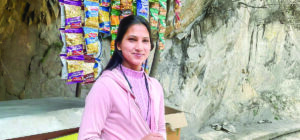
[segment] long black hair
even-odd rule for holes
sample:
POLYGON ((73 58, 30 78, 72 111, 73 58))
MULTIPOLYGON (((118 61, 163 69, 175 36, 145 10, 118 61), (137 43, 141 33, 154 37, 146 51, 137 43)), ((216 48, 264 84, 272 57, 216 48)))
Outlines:
POLYGON ((147 29, 149 33, 150 40, 151 46, 151 50, 152 50, 154 46, 152 41, 151 34, 151 29, 149 24, 147 20, 144 18, 140 16, 137 16, 131 15, 124 18, 120 21, 120 24, 118 30, 117 36, 115 42, 115 51, 114 51, 112 56, 104 70, 111 70, 113 69, 123 62, 124 57, 123 56, 121 50, 118 50, 117 48, 117 44, 121 44, 122 41, 124 36, 129 28, 133 25, 136 24, 143 24, 147 29))

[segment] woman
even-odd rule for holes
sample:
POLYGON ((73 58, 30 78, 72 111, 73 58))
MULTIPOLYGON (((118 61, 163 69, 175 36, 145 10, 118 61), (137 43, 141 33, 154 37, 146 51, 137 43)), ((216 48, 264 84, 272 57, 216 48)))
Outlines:
POLYGON ((79 136, 78 139, 83 140, 90 139, 119 140, 157 140, 166 139, 165 127, 163 90, 160 84, 157 80, 146 75, 142 67, 142 63, 148 58, 150 52, 153 48, 149 23, 142 17, 136 16, 128 16, 121 21, 118 29, 118 33, 115 42, 115 50, 108 64, 99 78, 94 84, 86 99, 86 103, 79 132, 79 136))

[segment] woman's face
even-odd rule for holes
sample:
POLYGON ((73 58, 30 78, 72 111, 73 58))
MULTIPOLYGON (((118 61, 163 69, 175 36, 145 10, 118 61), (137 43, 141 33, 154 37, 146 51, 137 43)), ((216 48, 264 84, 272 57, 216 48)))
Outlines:
POLYGON ((134 70, 140 71, 141 69, 142 64, 148 57, 150 52, 151 46, 150 40, 149 33, 146 27, 142 24, 132 24, 128 29, 123 38, 121 43, 117 45, 118 50, 121 50, 123 55, 124 59, 122 63, 124 66, 134 70))

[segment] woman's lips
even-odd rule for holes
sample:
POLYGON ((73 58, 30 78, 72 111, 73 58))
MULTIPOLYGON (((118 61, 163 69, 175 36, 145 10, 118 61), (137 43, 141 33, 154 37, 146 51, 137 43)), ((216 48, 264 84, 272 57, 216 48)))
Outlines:
POLYGON ((137 53, 133 53, 134 56, 139 58, 143 56, 143 54, 137 53))

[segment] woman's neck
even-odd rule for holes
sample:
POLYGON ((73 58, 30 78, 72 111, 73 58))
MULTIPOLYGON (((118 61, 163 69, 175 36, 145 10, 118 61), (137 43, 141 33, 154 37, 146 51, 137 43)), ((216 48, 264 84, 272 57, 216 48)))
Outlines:
POLYGON ((142 70, 142 66, 141 65, 135 66, 137 65, 129 65, 128 63, 124 63, 123 61, 122 65, 125 67, 135 71, 141 71, 142 70))

